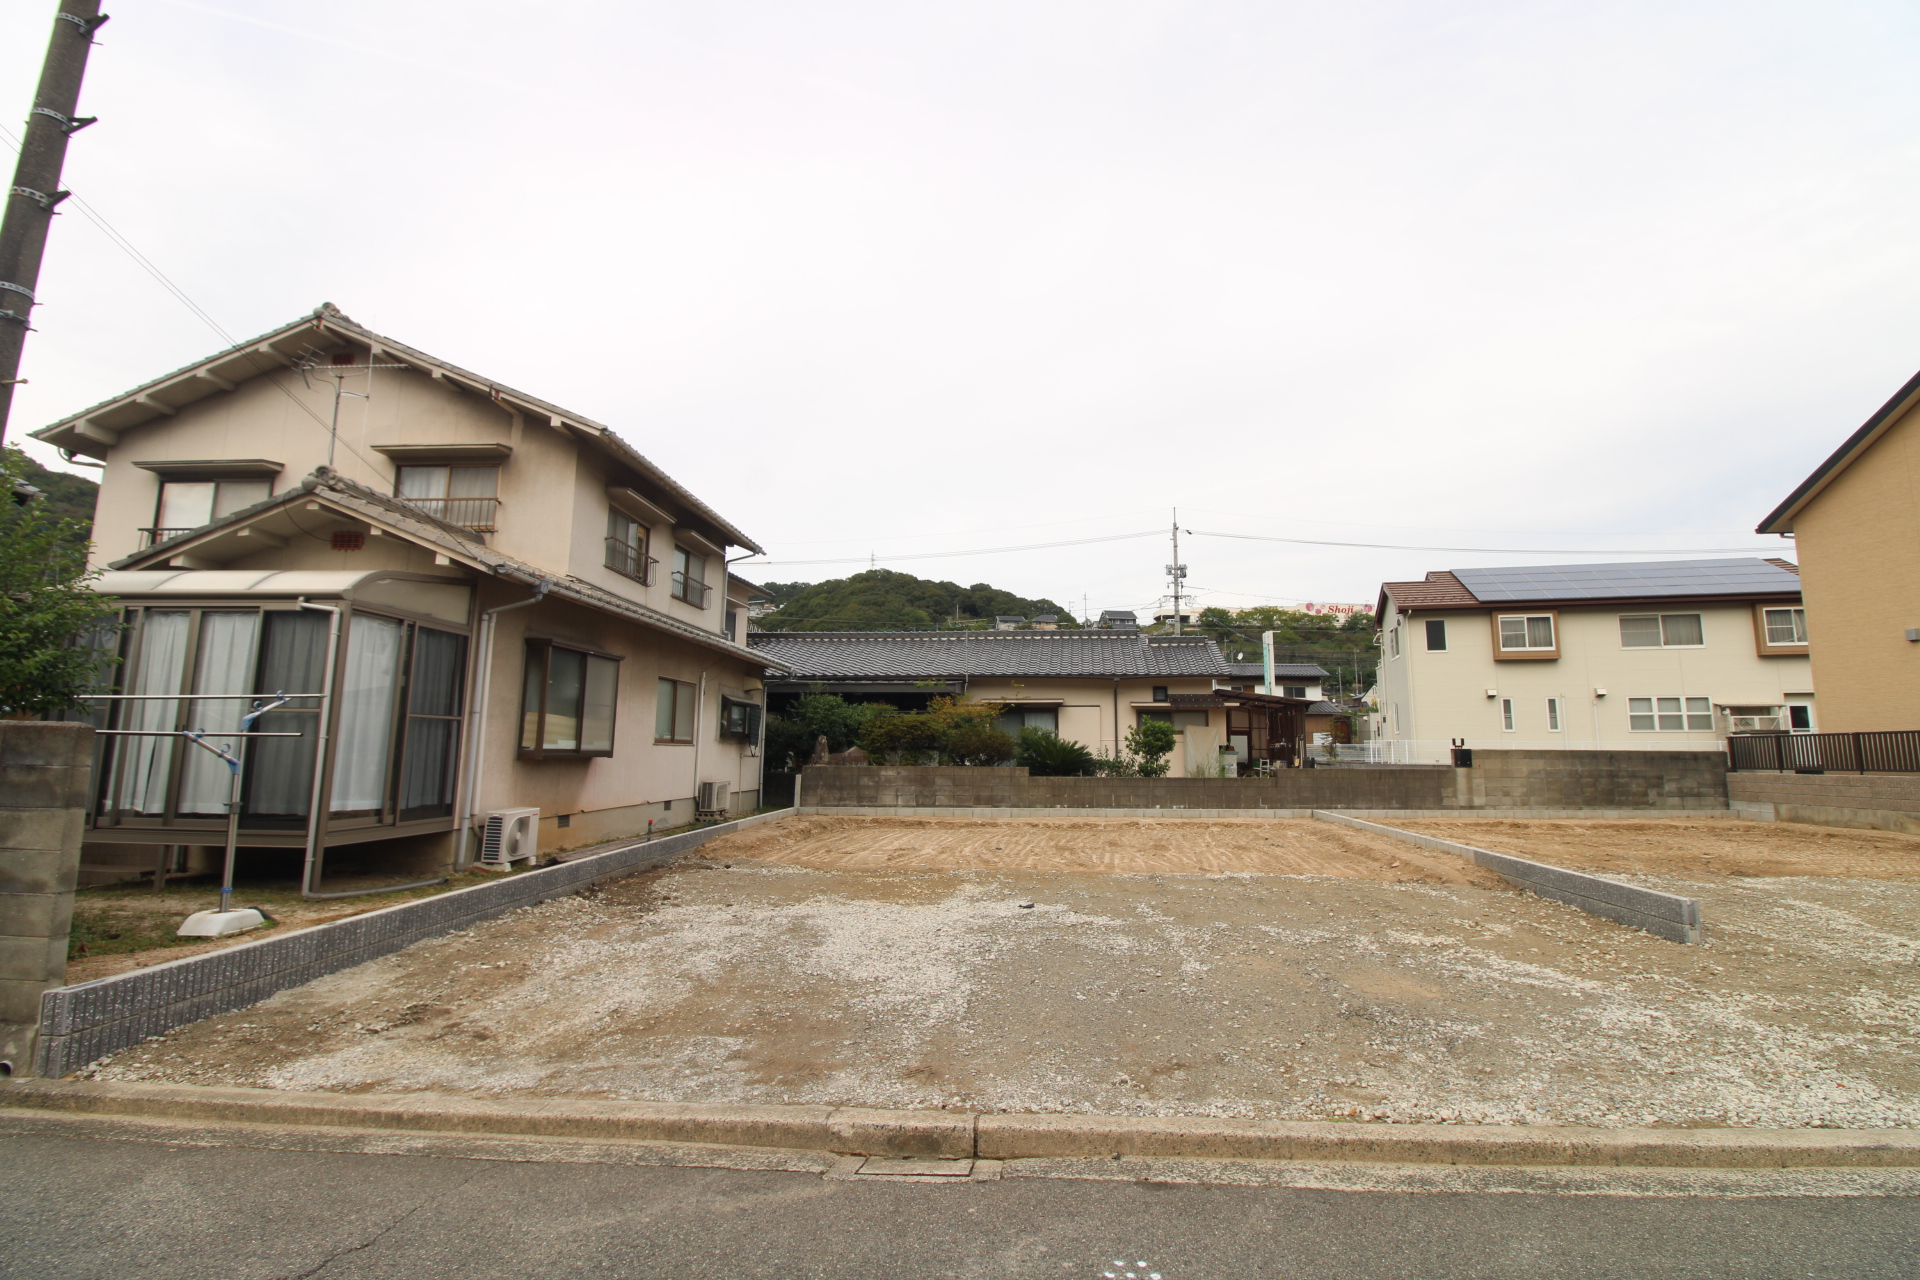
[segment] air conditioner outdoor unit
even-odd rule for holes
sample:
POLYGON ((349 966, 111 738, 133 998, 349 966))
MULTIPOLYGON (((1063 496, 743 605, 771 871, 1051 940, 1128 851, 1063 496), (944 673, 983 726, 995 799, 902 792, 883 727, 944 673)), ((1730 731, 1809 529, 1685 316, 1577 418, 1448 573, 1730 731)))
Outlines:
POLYGON ((699 784, 697 798, 697 811, 699 816, 716 816, 723 815, 728 811, 730 783, 723 782, 704 782, 699 784))
POLYGON ((540 808, 509 808, 489 813, 486 818, 479 867, 486 870, 503 871, 510 869, 513 863, 524 860, 530 863, 537 861, 538 849, 537 833, 540 808))

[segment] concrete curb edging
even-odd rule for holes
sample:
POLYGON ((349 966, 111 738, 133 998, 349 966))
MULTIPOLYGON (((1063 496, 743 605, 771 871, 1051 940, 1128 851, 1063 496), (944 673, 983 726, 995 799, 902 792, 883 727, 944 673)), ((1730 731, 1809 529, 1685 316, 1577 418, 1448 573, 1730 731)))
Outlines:
POLYGON ((250 1006, 278 992, 401 949, 418 941, 470 926, 514 909, 575 893, 592 884, 629 875, 683 854, 718 836, 791 814, 781 810, 645 841, 640 841, 576 860, 290 932, 43 993, 41 1004, 41 1030, 33 1068, 36 1075, 57 1077, 149 1037, 204 1018, 250 1006))
POLYGON ((492 1100, 440 1095, 350 1095, 235 1088, 39 1080, 0 1083, 0 1108, 130 1118, 472 1135, 670 1142, 828 1151, 840 1154, 998 1160, 1117 1156, 1529 1167, 1620 1167, 1697 1169, 1920 1168, 1920 1132, 1906 1130, 1604 1129, 1542 1126, 1400 1125, 1072 1115, 1002 1115, 791 1105, 734 1106, 571 1099, 492 1100))
MULTIPOLYGON (((1460 855, 1528 891, 1643 930, 1679 944, 1704 942, 1699 901, 1632 885, 1363 820, 1332 811, 1315 810, 1313 817, 1437 851, 1460 855)), ((1457 811, 1448 817, 1473 816, 1470 811, 1457 811)))
MULTIPOLYGON (((1311 818, 1319 811, 1308 808, 1099 808, 1064 806, 1040 807, 834 805, 805 805, 793 808, 796 816, 935 817, 998 820, 1041 818, 1135 818, 1181 820, 1239 820, 1256 821, 1311 818)), ((1675 810, 1568 808, 1516 808, 1494 809, 1450 808, 1446 809, 1352 809, 1339 812, 1383 817, 1455 819, 1474 818, 1536 820, 1559 819, 1610 819, 1727 820, 1742 819, 1750 816, 1725 810, 1675 810)))

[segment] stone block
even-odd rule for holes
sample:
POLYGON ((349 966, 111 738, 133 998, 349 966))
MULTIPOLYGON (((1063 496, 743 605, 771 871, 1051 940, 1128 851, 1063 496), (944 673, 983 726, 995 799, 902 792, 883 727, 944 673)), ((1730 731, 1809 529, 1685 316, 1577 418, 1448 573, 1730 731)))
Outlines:
POLYGON ((0 808, 21 809, 85 809, 88 802, 87 788, 91 770, 28 765, 7 762, 0 764, 0 808))
POLYGON ((0 937, 68 938, 73 908, 72 893, 14 894, 0 895, 0 937))
POLYGON ((68 938, 64 933, 55 938, 29 936, 25 937, 0 937, 0 980, 35 982, 57 982, 64 976, 68 938))
MULTIPOLYGON (((91 769, 95 736, 92 726, 68 722, 0 721, 0 759, 12 765, 33 768, 91 769)), ((14 803, 0 796, 0 806, 14 803)))
POLYGON ((0 1023, 38 1023, 41 1019, 43 1008, 43 996, 48 988, 46 983, 0 978, 0 1023))

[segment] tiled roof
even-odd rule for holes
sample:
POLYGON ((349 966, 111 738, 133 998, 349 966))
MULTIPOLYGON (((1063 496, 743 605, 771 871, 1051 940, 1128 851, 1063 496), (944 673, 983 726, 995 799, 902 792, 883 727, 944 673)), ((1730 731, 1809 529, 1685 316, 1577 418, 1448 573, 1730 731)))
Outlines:
POLYGON ((1064 676, 1131 677, 1226 676, 1230 672, 1213 641, 1205 637, 1148 636, 1137 632, 1083 630, 1043 632, 1012 631, 900 632, 756 632, 749 637, 750 648, 792 671, 793 680, 866 679, 925 679, 1004 676, 1064 676))
POLYGON ((1482 603, 1449 571, 1428 572, 1424 581, 1382 583, 1382 594, 1391 599, 1401 610, 1457 606, 1473 606, 1482 603))
MULTIPOLYGON (((1329 673, 1324 669, 1314 664, 1292 664, 1276 663, 1274 669, 1276 679, 1294 679, 1315 682, 1326 680, 1329 673)), ((1231 677, 1265 679, 1264 663, 1227 663, 1231 677)))

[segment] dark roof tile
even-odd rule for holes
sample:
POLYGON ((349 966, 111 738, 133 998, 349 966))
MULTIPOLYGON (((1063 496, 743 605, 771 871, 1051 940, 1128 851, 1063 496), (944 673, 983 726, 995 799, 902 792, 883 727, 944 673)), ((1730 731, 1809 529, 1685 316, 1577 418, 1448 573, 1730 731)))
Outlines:
POLYGON ((1181 677, 1186 676, 1227 677, 1229 669, 1211 638, 1148 636, 1137 632, 1082 630, 1078 631, 837 632, 757 632, 748 637, 751 648, 793 671, 792 680, 871 679, 920 679, 1005 676, 1181 677))

